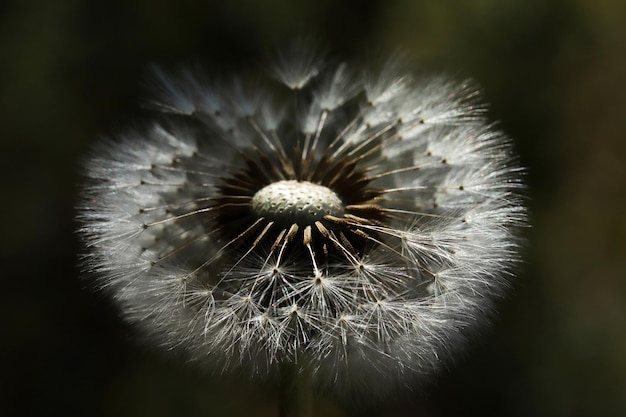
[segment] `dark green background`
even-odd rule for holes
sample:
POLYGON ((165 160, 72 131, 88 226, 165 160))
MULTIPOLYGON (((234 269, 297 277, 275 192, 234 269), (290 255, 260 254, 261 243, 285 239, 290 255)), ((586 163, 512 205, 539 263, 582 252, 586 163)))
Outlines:
MULTIPOLYGON (((79 157, 98 136, 122 130, 137 118, 141 83, 148 63, 200 62, 226 73, 260 59, 267 49, 297 32, 321 37, 340 55, 351 56, 403 48, 416 58, 419 68, 444 71, 460 77, 471 76, 483 86, 486 99, 492 104, 490 115, 514 139, 527 171, 533 227, 528 232, 527 260, 511 298, 501 303, 501 314, 494 326, 460 361, 417 392, 368 409, 362 416, 626 416, 626 4, 617 0, 338 1, 324 0, 233 0, 228 2, 154 1, 11 0, 0 5, 0 86, 1 270, 0 415, 133 416, 276 416, 275 393, 242 383, 223 383, 135 342, 133 329, 119 321, 107 298, 85 289, 75 266, 79 246, 72 230, 79 157)), ((330 402, 318 401, 319 415, 341 416, 330 402)))

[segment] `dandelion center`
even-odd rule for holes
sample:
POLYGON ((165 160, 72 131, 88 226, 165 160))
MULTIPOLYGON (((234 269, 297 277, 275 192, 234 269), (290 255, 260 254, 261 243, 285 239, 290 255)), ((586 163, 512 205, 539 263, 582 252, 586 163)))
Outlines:
POLYGON ((226 176, 218 187, 219 194, 213 197, 210 210, 214 212, 213 223, 223 240, 247 252, 257 247, 270 245, 271 250, 297 242, 305 246, 309 253, 304 259, 305 263, 325 262, 334 257, 343 257, 347 251, 354 257, 362 253, 368 241, 374 242, 372 226, 381 224, 386 218, 385 209, 379 204, 384 190, 369 186, 371 181, 366 171, 359 166, 360 161, 329 151, 319 157, 311 148, 306 154, 296 146, 291 155, 279 149, 268 153, 258 150, 243 153, 244 166, 226 176))
POLYGON ((252 207, 257 215, 282 224, 297 224, 302 225, 311 224, 327 215, 340 216, 345 212, 341 199, 330 189, 324 186, 305 181, 285 180, 273 183, 259 190, 252 198, 252 207))

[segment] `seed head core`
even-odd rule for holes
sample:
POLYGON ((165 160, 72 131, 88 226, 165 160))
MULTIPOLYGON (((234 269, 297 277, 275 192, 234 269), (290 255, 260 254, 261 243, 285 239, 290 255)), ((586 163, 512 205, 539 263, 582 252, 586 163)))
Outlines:
POLYGON ((259 190, 252 198, 252 208, 257 215, 280 224, 297 224, 301 226, 311 224, 327 215, 340 216, 344 215, 344 206, 338 195, 327 187, 306 181, 288 180, 282 180, 268 185, 259 190))

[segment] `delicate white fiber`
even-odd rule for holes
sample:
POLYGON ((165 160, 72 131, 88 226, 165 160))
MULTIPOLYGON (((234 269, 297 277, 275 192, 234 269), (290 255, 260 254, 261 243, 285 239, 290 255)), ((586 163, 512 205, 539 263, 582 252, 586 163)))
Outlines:
POLYGON ((462 348, 470 332, 484 323, 493 311, 494 300, 505 292, 519 260, 517 229, 527 221, 520 195, 521 174, 507 138, 485 120, 474 89, 439 78, 421 82, 403 71, 397 57, 377 73, 344 63, 323 65, 316 55, 297 48, 272 67, 277 82, 242 79, 211 83, 187 71, 171 77, 157 69, 157 108, 162 110, 151 126, 96 145, 85 167, 86 178, 79 215, 81 236, 87 248, 84 267, 116 299, 125 318, 137 324, 166 349, 183 349, 190 358, 219 373, 242 369, 255 378, 277 375, 285 365, 311 373, 317 386, 338 391, 383 391, 408 379, 431 373, 462 348))

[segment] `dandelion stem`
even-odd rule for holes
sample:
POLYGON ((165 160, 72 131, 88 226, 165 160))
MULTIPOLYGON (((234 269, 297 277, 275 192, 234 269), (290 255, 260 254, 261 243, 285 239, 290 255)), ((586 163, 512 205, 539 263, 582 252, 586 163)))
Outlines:
POLYGON ((312 417, 313 390, 310 372, 290 366, 286 366, 283 370, 280 384, 279 403, 279 417, 312 417))

